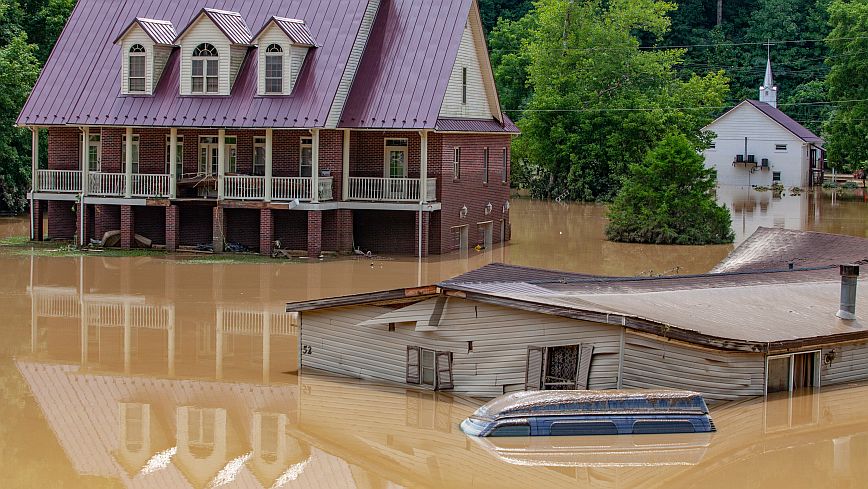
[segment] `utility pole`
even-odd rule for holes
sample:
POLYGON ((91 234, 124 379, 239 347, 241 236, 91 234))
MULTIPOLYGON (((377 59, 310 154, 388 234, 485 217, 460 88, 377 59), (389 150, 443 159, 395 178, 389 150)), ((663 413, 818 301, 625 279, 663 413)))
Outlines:
POLYGON ((716 26, 720 26, 722 22, 723 12, 723 0, 717 0, 717 7, 716 26))

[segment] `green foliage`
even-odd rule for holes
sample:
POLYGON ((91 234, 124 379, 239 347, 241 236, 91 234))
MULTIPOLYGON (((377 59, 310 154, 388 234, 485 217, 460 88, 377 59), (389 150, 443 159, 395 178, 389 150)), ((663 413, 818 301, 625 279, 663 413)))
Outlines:
POLYGON ((485 32, 490 32, 498 22, 500 20, 516 20, 521 18, 531 10, 533 1, 529 0, 479 0, 479 6, 483 27, 485 32))
POLYGON ((653 0, 581 0, 542 0, 536 4, 537 21, 524 47, 530 62, 527 68, 532 95, 519 125, 524 133, 516 141, 514 149, 514 177, 536 197, 565 197, 576 200, 610 200, 617 192, 630 163, 640 162, 654 143, 673 130, 688 135, 697 147, 703 143, 700 129, 710 121, 715 108, 721 106, 727 93, 727 78, 720 72, 680 79, 675 69, 685 52, 679 50, 642 50, 639 37, 656 40, 667 32, 672 4, 653 0))
POLYGON ((489 46, 491 54, 491 59, 501 104, 511 118, 518 120, 531 97, 532 91, 528 84, 528 69, 531 63, 531 58, 527 50, 528 35, 537 27, 537 17, 534 11, 518 20, 501 19, 489 36, 489 46))
POLYGON ((731 218, 728 208, 716 203, 713 193, 716 183, 715 170, 704 168, 704 158, 698 153, 697 148, 686 136, 679 134, 669 134, 648 153, 643 162, 631 164, 622 188, 609 210, 609 223, 606 229, 607 238, 614 241, 644 243, 693 245, 730 243, 735 239, 731 228, 731 218))
POLYGON ((852 100, 852 102, 836 104, 826 127, 828 159, 832 166, 842 171, 850 171, 857 168, 861 162, 868 160, 868 91, 868 55, 868 0, 835 1, 829 8, 832 29, 827 43, 830 49, 829 60, 830 72, 827 80, 829 96, 831 100, 852 100))

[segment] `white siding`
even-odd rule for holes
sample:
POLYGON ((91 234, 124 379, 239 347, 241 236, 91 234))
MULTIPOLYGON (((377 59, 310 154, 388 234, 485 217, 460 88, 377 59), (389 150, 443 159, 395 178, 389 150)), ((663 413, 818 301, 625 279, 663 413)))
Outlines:
POLYGON ((269 45, 274 44, 280 45, 283 50, 283 95, 291 94, 294 83, 292 65, 291 59, 293 50, 299 48, 293 48, 291 40, 286 35, 283 31, 272 22, 270 26, 260 35, 256 42, 258 46, 258 95, 266 95, 265 86, 265 65, 266 51, 269 45))
POLYGON ((172 52, 172 48, 167 46, 154 46, 153 67, 154 67, 153 74, 153 89, 156 89, 157 86, 170 56, 172 52))
MULTIPOLYGON (((128 32, 121 42, 122 56, 122 74, 121 79, 122 83, 121 92, 124 94, 130 94, 129 89, 129 51, 132 46, 136 44, 142 45, 145 49, 146 69, 145 78, 145 94, 152 94, 157 79, 151 75, 155 74, 154 65, 154 57, 155 47, 153 42, 149 36, 136 24, 128 32)), ((141 95, 143 92, 135 92, 135 94, 141 95)), ((159 71, 162 72, 162 66, 159 71)))
POLYGON ((732 400, 748 396, 760 396, 764 394, 765 361, 763 354, 720 352, 690 347, 664 340, 660 340, 628 332, 625 339, 625 344, 622 388, 666 388, 694 390, 703 394, 708 401, 732 400))
POLYGON ((821 387, 852 382, 868 380, 868 344, 861 344, 857 345, 849 345, 832 347, 823 349, 823 355, 820 360, 831 351, 834 351, 834 358, 829 365, 823 365, 821 369, 821 387))
POLYGON ((302 357, 303 366, 364 379, 404 383, 407 345, 453 352, 455 392, 480 397, 495 397, 525 382, 527 346, 553 346, 583 343, 595 345, 590 374, 590 389, 609 389, 617 386, 620 327, 579 321, 454 299, 450 299, 437 332, 415 332, 412 326, 397 326, 395 332, 389 332, 387 325, 357 326, 362 322, 390 311, 390 309, 370 306, 359 306, 302 313, 301 343, 312 352, 302 357), (473 351, 468 353, 468 341, 473 341, 473 351))
POLYGON ((354 42, 347 64, 339 85, 327 119, 325 127, 330 128, 336 128, 341 116, 353 81, 369 38, 373 23, 380 5, 380 0, 369 0, 367 8, 362 20, 359 31, 354 42))
POLYGON ((239 73, 248 51, 248 47, 244 46, 236 46, 232 45, 230 49, 230 76, 231 84, 230 89, 234 84, 239 73))
POLYGON ((471 9, 470 17, 463 32, 462 39, 440 112, 441 117, 467 118, 478 119, 493 119, 495 110, 491 107, 495 104, 494 88, 485 80, 482 63, 486 62, 485 53, 480 51, 485 45, 475 9, 471 9), (462 104, 463 69, 467 68, 467 104, 462 104))
POLYGON ((307 55, 311 48, 300 46, 293 46, 291 57, 291 69, 292 77, 290 81, 291 83, 291 87, 294 88, 296 82, 300 72, 302 69, 307 55))
POLYGON ((705 128, 716 134, 715 149, 705 150, 706 168, 717 168, 718 183, 722 185, 753 185, 772 186, 773 172, 781 172, 781 184, 787 187, 797 186, 806 187, 808 182, 808 147, 803 141, 751 105, 745 102, 705 128), (765 171, 758 169, 752 173, 746 168, 732 166, 737 154, 745 154, 745 137, 748 144, 747 154, 755 154, 758 165, 765 157, 769 160, 771 168, 765 171), (787 151, 776 151, 776 144, 787 144, 787 151))
POLYGON ((231 66, 230 43, 226 36, 203 14, 184 34, 181 44, 180 91, 181 95, 191 95, 191 64, 193 51, 200 43, 210 43, 217 49, 219 57, 219 92, 215 95, 229 95, 231 90, 230 81, 231 66))

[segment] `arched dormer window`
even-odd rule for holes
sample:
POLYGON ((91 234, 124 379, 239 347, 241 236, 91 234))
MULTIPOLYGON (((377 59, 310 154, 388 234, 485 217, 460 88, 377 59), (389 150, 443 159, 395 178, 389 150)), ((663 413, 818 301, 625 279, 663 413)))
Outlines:
POLYGON ((146 49, 140 44, 135 44, 130 47, 129 54, 129 69, 128 74, 129 92, 146 92, 146 49))
POLYGON ((266 48, 265 63, 265 91, 269 94, 279 94, 283 93, 283 68, 284 56, 282 47, 277 44, 271 44, 266 48))
POLYGON ((208 43, 202 43, 196 47, 193 51, 191 78, 191 93, 215 93, 219 92, 219 56, 216 48, 212 45, 208 43))

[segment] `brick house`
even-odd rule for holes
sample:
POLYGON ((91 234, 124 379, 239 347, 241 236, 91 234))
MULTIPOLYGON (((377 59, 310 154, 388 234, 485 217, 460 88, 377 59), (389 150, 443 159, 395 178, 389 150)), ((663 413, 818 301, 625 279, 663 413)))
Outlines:
POLYGON ((121 247, 134 247, 136 233, 169 249, 212 242, 218 252, 230 241, 270 255, 275 244, 317 256, 323 251, 371 250, 376 253, 437 254, 480 244, 487 246, 509 240, 510 140, 519 130, 500 110, 476 0, 368 0, 273 2, 265 0, 226 0, 217 11, 201 0, 114 2, 79 0, 17 122, 20 126, 48 132, 48 168, 39 167, 38 145, 34 144, 32 206, 33 240, 73 238, 83 245, 111 230, 121 230, 121 247))

